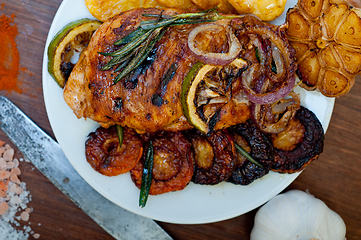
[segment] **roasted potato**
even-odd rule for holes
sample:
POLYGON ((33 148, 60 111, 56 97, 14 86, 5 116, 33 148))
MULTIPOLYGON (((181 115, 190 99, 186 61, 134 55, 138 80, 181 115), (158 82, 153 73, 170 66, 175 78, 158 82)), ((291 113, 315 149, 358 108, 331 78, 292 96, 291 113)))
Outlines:
POLYGON ((271 21, 275 19, 281 15, 283 13, 287 0, 229 0, 229 2, 238 12, 239 13, 243 14, 250 13, 255 15, 259 17, 261 20, 266 21, 271 21))
POLYGON ((89 11, 94 17, 103 22, 116 15, 120 13, 131 9, 144 7, 147 8, 162 8, 167 7, 156 0, 139 0, 141 1, 135 0, 85 0, 85 4, 89 11))

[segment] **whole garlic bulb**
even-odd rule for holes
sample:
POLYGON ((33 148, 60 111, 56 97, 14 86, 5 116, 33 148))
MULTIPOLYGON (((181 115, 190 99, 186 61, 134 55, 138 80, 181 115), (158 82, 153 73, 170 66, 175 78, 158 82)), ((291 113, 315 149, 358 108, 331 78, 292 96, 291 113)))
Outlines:
POLYGON ((346 227, 344 222, 340 216, 335 212, 327 207, 327 205, 322 201, 310 194, 299 190, 291 190, 273 198, 267 203, 259 209, 255 217, 255 222, 251 234, 251 240, 326 240, 344 240, 346 233, 346 227))

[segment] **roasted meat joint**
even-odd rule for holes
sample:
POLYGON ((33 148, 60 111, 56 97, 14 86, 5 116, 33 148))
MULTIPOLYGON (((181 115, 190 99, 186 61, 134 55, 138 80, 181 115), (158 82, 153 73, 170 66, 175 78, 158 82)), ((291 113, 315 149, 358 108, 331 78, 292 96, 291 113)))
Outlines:
MULTIPOLYGON (((316 115, 301 104, 300 96, 294 88, 304 87, 307 91, 316 90, 327 96, 341 96, 352 87, 354 75, 361 69, 347 63, 349 55, 358 56, 359 48, 343 32, 351 34, 346 25, 351 23, 351 17, 360 21, 359 9, 342 2, 341 9, 336 9, 334 3, 323 0, 320 6, 302 0, 288 13, 286 23, 280 26, 270 24, 251 14, 239 15, 219 13, 216 9, 187 11, 171 8, 138 8, 122 12, 102 22, 86 19, 67 25, 53 40, 49 46, 49 71, 60 86, 64 88, 63 98, 78 118, 89 118, 100 124, 99 128, 89 134, 85 147, 86 159, 94 170, 109 177, 129 172, 134 183, 140 190, 139 206, 144 207, 149 194, 156 195, 184 189, 189 184, 216 185, 223 181, 227 184, 248 185, 272 171, 289 174, 301 171, 323 152, 324 130, 316 115), (331 33, 332 16, 339 16, 344 13, 341 26, 331 33), (79 59, 75 65, 69 61, 73 50, 81 52, 79 59), (318 67, 309 72, 309 63, 318 60, 318 67), (315 16, 323 16, 319 18, 312 17, 315 6, 320 8, 315 16), (303 37, 301 29, 308 29, 309 35, 303 37), (325 55, 335 56, 334 61, 325 55), (344 55, 343 62, 336 60, 344 55), (327 64, 326 59, 334 64, 327 64)), ((352 26, 355 36, 360 37, 360 25, 352 26)))

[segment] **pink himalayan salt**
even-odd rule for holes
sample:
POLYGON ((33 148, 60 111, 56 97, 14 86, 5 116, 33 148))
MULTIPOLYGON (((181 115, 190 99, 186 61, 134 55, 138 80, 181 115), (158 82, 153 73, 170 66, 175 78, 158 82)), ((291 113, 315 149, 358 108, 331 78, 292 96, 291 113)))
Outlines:
POLYGON ((11 175, 10 178, 11 181, 18 184, 19 186, 21 183, 18 177, 16 176, 18 175, 11 175))
POLYGON ((25 209, 25 212, 30 213, 31 211, 31 207, 30 209, 29 207, 25 209))
POLYGON ((23 211, 20 215, 21 219, 24 221, 28 221, 29 219, 29 213, 25 211, 23 211))
POLYGON ((0 147, 1 147, 6 143, 4 141, 0 140, 0 147))
POLYGON ((6 170, 7 168, 7 162, 2 158, 0 158, 0 170, 6 170))
POLYGON ((36 234, 33 234, 34 239, 36 239, 40 238, 40 234, 38 233, 34 233, 36 234))
POLYGON ((17 188, 17 192, 15 192, 19 195, 24 192, 24 189, 18 186, 17 188))
POLYGON ((0 147, 0 155, 2 155, 5 151, 5 147, 0 147))
POLYGON ((13 160, 14 152, 15 154, 14 149, 10 148, 8 150, 7 148, 3 154, 3 157, 5 161, 11 161, 13 160))
POLYGON ((10 176, 10 172, 4 170, 0 170, 0 181, 3 181, 9 178, 10 176))
POLYGON ((19 160, 16 158, 14 158, 13 161, 14 162, 14 166, 15 168, 19 167, 19 160))
POLYGON ((20 169, 18 167, 14 167, 16 168, 11 169, 10 174, 13 175, 13 174, 16 175, 20 175, 21 173, 20 169))
POLYGON ((0 198, 3 198, 7 196, 7 193, 5 191, 1 190, 0 191, 0 198))
POLYGON ((6 202, 0 202, 0 216, 4 214, 8 209, 9 206, 8 205, 6 202))
POLYGON ((10 161, 8 162, 7 163, 7 168, 10 169, 14 168, 15 165, 14 162, 10 161))
POLYGON ((15 184, 11 185, 11 186, 9 190, 11 193, 16 193, 17 191, 17 186, 18 185, 15 184))

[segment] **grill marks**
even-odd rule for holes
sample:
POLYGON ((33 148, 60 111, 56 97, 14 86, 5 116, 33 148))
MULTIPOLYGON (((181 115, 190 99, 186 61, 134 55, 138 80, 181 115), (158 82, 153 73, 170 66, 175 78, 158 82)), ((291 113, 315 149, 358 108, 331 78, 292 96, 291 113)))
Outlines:
POLYGON ((173 63, 170 67, 167 72, 162 79, 156 91, 153 95, 152 100, 153 105, 160 106, 164 103, 164 102, 163 98, 166 92, 168 84, 173 78, 176 72, 178 67, 177 63, 173 63))

